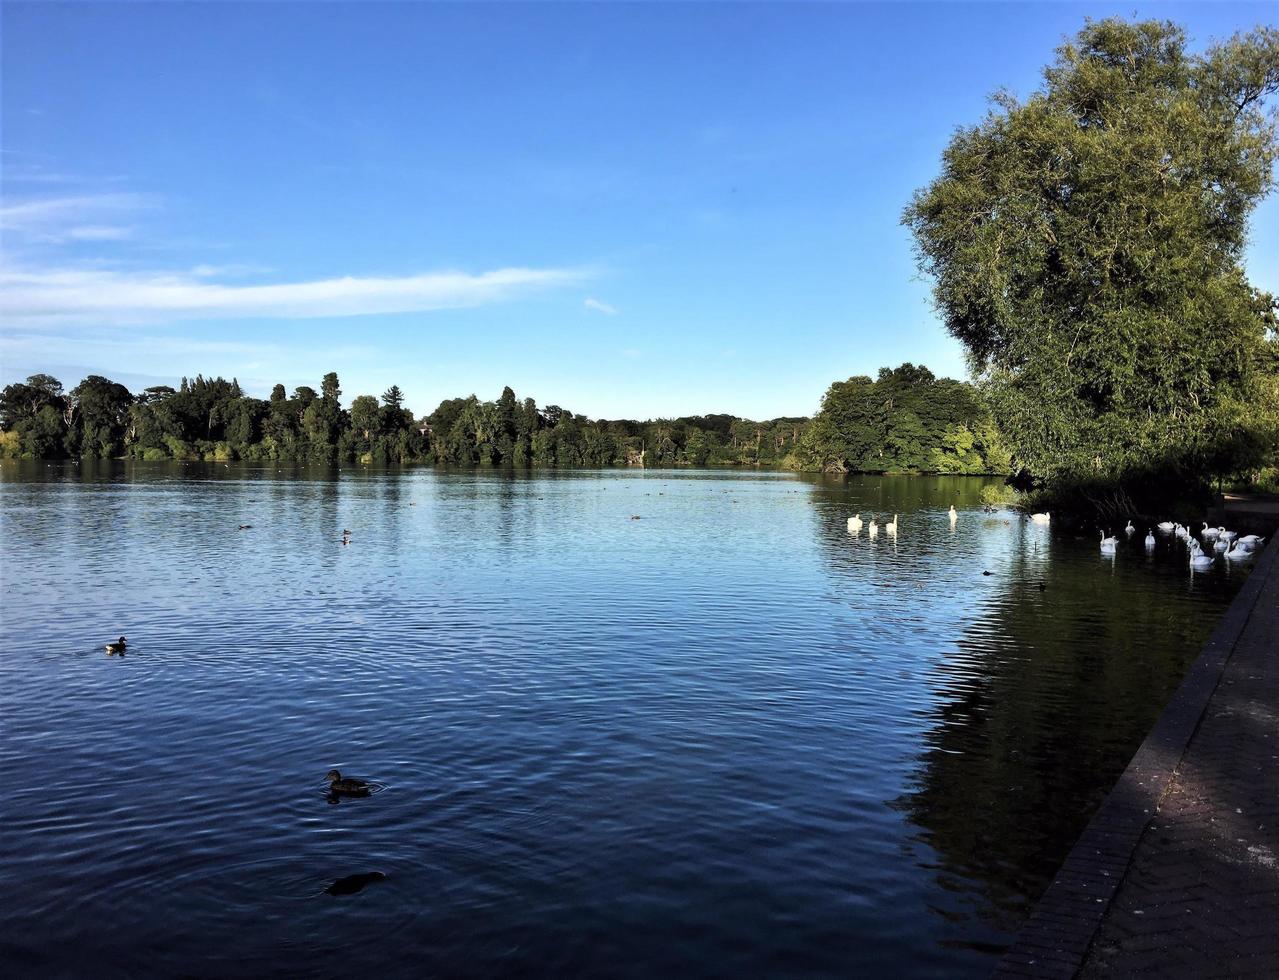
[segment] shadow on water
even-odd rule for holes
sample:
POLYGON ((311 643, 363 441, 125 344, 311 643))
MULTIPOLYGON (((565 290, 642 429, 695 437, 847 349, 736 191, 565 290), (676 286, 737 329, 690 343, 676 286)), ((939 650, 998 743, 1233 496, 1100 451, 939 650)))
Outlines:
POLYGON ((909 789, 892 803, 917 826, 915 857, 931 865, 943 894, 964 898, 959 906, 934 909, 955 923, 954 934, 941 941, 965 946, 989 928, 989 938, 979 944, 998 948, 1012 936, 1153 724, 1213 628, 1222 605, 1215 603, 1202 616, 1169 599, 1165 586, 1173 579, 1186 598, 1222 598, 1233 586, 1220 575, 1195 579, 1186 573, 1181 545, 1161 540, 1158 555, 1148 557, 1136 542, 1121 544, 1119 560, 1100 558, 1092 541, 1055 540, 1046 530, 1022 522, 990 593, 951 649, 939 651, 931 685, 940 700, 924 716, 930 727, 909 789))

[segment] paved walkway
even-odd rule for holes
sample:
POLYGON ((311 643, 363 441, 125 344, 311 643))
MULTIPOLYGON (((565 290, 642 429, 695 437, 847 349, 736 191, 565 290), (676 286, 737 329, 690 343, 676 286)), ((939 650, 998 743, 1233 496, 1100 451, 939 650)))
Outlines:
POLYGON ((996 977, 1157 977, 1161 979, 1279 975, 1279 544, 1271 543, 1160 719, 1072 851, 1019 938, 997 967, 996 977))

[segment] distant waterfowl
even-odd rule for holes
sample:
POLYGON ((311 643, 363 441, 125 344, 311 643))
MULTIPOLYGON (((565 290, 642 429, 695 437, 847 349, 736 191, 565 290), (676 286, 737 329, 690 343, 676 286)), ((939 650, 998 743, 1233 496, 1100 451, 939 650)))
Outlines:
POLYGON ((885 524, 885 531, 892 536, 896 536, 898 528, 898 515, 895 514, 893 518, 892 522, 885 524))
POLYGON ((1131 536, 1136 530, 1130 519, 1124 529, 1125 534, 1131 536))
POLYGON ((1214 539, 1220 534, 1220 528, 1211 527, 1205 521, 1200 535, 1205 539, 1214 539))
POLYGON ((352 535, 351 531, 345 528, 342 532, 343 536, 348 536, 348 537, 352 535))
POLYGON ((1189 529, 1177 523, 1175 526, 1174 532, 1177 537, 1185 541, 1190 535, 1189 529))
POLYGON ((351 777, 343 777, 338 770, 332 769, 327 773, 325 779, 330 783, 329 788, 331 792, 339 794, 367 794, 372 787, 367 781, 351 777))
POLYGON ((631 515, 630 520, 640 520, 642 519, 641 515, 631 515))
POLYGON ((847 519, 847 526, 849 531, 855 533, 859 531, 863 523, 858 512, 858 513, 847 519))
POLYGON ((1114 553, 1118 542, 1116 538, 1112 536, 1108 537, 1104 531, 1100 531, 1100 550, 1104 553, 1114 553))
POLYGON ((1165 521, 1158 523, 1157 527, 1159 531, 1166 533, 1173 531, 1176 526, 1173 522, 1165 521))
POLYGON ((1223 553, 1229 548, 1229 543, 1224 539, 1218 538, 1214 544, 1214 551, 1218 553, 1223 553))
POLYGON ((1155 548, 1156 543, 1156 539, 1152 530, 1148 532, 1144 540, 1144 543, 1147 549, 1155 548))
POLYGON ((872 515, 867 526, 868 534, 869 538, 876 538, 878 533, 878 526, 873 516, 872 515))
POLYGON ((1049 524, 1051 519, 1050 512, 1043 512, 1041 513, 1035 513, 1030 516, 1030 520, 1034 523, 1041 524, 1049 524))
POLYGON ((1238 544, 1254 547, 1258 547, 1264 543, 1265 538, 1254 534, 1250 534, 1237 538, 1238 544))
POLYGON ((104 649, 108 655, 120 654, 125 652, 127 645, 126 638, 122 634, 117 641, 106 643, 104 649))
POLYGON ((1199 552, 1191 555, 1189 561, 1191 568, 1200 570, 1210 568, 1214 565, 1215 561, 1214 556, 1199 552))
POLYGON ((949 511, 948 513, 949 519, 952 524, 957 521, 957 512, 953 504, 949 507, 949 511))
POLYGON ((1220 528, 1218 534, 1219 540, 1224 540, 1228 542, 1232 542, 1238 538, 1238 532, 1227 530, 1223 528, 1220 528))
POLYGON ((244 530, 251 529, 253 525, 247 524, 238 525, 238 530, 244 530))
POLYGON ((371 883, 384 879, 386 875, 381 872, 367 872, 347 876, 339 879, 326 888, 326 894, 334 896, 343 896, 357 893, 371 883))

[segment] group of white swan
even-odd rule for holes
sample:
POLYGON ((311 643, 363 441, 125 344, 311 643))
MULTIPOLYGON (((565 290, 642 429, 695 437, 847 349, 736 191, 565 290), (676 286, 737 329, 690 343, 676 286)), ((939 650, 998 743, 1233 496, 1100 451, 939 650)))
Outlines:
MULTIPOLYGON (((1216 556, 1220 555, 1231 561, 1240 561, 1252 558, 1265 539, 1255 534, 1240 536, 1237 532, 1204 524, 1198 535, 1179 523, 1164 521, 1149 529, 1144 539, 1146 551, 1152 551, 1156 545, 1155 531, 1175 535, 1178 539, 1188 542, 1190 568, 1204 571, 1213 566, 1216 556), (1200 544, 1198 537, 1203 537, 1204 545, 1200 544), (1211 551, 1204 546, 1211 544, 1211 551)), ((877 539, 879 527, 873 514, 864 522, 858 512, 847 519, 847 531, 854 536, 859 534, 865 523, 869 539, 877 539)), ((1106 531, 1100 531, 1100 550, 1103 555, 1115 556, 1120 540, 1117 535, 1108 535, 1106 531)), ((892 521, 883 525, 884 531, 891 537, 896 538, 898 531, 898 515, 894 514, 892 521)), ((1049 512, 1031 514, 1029 518, 1032 523, 1046 525, 1052 520, 1049 512)), ((1129 519, 1122 532, 1129 538, 1138 530, 1129 519)), ((959 517, 955 507, 951 505, 948 512, 949 520, 953 528, 959 517)))
MULTIPOLYGON (((860 517, 860 512, 847 519, 848 532, 856 536, 860 531, 864 523, 860 517)), ((875 520, 874 515, 871 515, 866 523, 868 537, 873 539, 878 537, 879 527, 875 520)), ((890 537, 896 537, 898 529, 898 515, 894 514, 892 521, 884 524, 884 530, 890 537)))
MULTIPOLYGON (((1254 534, 1241 536, 1236 532, 1220 527, 1211 527, 1205 522, 1198 535, 1187 527, 1175 522, 1165 521, 1159 523, 1146 534, 1144 544, 1147 551, 1153 550, 1156 544, 1155 529, 1164 534, 1171 534, 1179 540, 1187 542, 1189 565, 1194 570, 1206 570, 1213 566, 1218 555, 1230 561, 1241 561, 1253 558, 1257 549, 1264 543, 1264 538, 1254 534)), ((1118 536, 1108 536, 1103 530, 1100 534, 1100 550, 1103 555, 1114 555, 1118 544, 1118 536)), ((1124 530, 1128 537, 1135 533, 1136 529, 1130 520, 1124 530)))

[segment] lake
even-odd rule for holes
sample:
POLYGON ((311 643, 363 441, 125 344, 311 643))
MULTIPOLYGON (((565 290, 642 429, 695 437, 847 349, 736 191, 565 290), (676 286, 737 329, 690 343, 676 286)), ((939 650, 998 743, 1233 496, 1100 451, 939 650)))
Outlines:
POLYGON ((1136 537, 1103 559, 1094 536, 1067 538, 1009 512, 982 513, 978 477, 822 477, 754 471, 453 472, 428 468, 319 470, 243 464, 2 463, 2 608, 0 956, 23 974, 259 975, 349 972, 455 976, 518 974, 717 977, 891 973, 900 977, 984 976, 1167 700, 1248 570, 1238 567, 1191 575, 1181 544, 1164 537, 1150 556, 1136 537), (323 776, 331 768, 376 782, 372 795, 330 802, 323 776), (900 515, 898 537, 848 534, 846 518, 900 515), (353 895, 326 894, 334 880, 375 870, 386 876, 353 895), (128 654, 108 658, 102 644, 124 633, 128 654))

